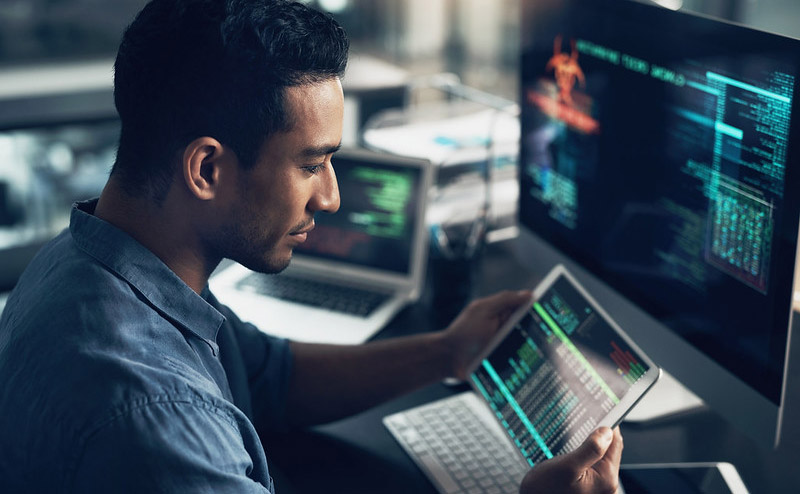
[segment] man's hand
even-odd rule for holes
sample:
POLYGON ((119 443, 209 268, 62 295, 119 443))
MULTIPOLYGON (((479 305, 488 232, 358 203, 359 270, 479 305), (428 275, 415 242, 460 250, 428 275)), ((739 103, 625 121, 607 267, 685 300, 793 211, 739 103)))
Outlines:
POLYGON ((497 331, 513 312, 523 304, 532 300, 532 294, 529 290, 522 291, 504 291, 491 296, 472 301, 454 320, 442 334, 445 339, 447 347, 451 350, 451 376, 464 380, 468 378, 469 366, 486 346, 497 331))
POLYGON ((532 292, 505 292, 472 302, 445 330, 371 342, 361 345, 331 345, 295 342, 290 342, 294 361, 287 406, 289 419, 294 426, 303 426, 324 423, 357 413, 405 393, 448 377, 467 378, 468 367, 515 308, 532 299, 532 292))
POLYGON ((617 491, 619 468, 623 446, 622 436, 619 429, 600 428, 589 436, 579 448, 570 453, 547 460, 534 467, 524 478, 520 490, 520 494, 613 494, 617 491))

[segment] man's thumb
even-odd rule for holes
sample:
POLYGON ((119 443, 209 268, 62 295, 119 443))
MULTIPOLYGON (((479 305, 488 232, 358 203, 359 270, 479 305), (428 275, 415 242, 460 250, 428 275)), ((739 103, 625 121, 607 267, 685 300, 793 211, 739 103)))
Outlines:
POLYGON ((571 455, 570 463, 579 471, 587 469, 602 459, 613 440, 613 434, 612 430, 606 427, 601 427, 593 432, 571 455))

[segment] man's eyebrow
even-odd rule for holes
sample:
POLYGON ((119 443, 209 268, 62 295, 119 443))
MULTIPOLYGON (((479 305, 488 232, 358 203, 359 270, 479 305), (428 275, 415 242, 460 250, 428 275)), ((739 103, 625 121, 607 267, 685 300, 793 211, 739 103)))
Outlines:
POLYGON ((304 149, 301 153, 301 155, 306 158, 310 157, 325 156, 329 154, 333 154, 340 150, 342 144, 340 143, 334 146, 311 147, 304 149))

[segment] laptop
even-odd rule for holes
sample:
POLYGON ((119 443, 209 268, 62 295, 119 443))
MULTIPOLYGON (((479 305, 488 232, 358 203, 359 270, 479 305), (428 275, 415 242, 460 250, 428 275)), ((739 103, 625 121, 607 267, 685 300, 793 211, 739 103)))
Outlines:
POLYGON ((599 426, 614 427, 657 381, 661 371, 635 344, 564 267, 560 265, 555 267, 535 289, 532 300, 513 315, 475 361, 469 379, 472 390, 387 416, 383 420, 386 427, 442 494, 517 493, 522 479, 530 468, 549 458, 575 450, 599 426))
POLYGON ((295 251, 290 266, 280 274, 260 274, 234 263, 211 277, 210 288, 220 301, 229 306, 242 320, 251 322, 265 332, 298 341, 341 344, 354 344, 364 342, 379 330, 404 306, 418 299, 424 284, 428 247, 428 234, 425 219, 432 169, 428 160, 398 156, 358 149, 343 149, 335 154, 332 161, 338 180, 341 199, 340 210, 334 214, 320 213, 315 216, 316 227, 295 251))

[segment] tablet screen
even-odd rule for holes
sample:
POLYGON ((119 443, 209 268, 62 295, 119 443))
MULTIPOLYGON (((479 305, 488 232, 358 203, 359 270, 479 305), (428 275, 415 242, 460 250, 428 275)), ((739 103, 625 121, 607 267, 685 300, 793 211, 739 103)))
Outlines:
MULTIPOLYGON (((630 407, 636 400, 623 399, 653 366, 640 352, 633 348, 600 310, 563 274, 559 274, 510 330, 500 343, 480 364, 471 376, 472 384, 486 400, 515 444, 531 466, 553 456, 573 450, 599 425, 615 425, 604 422, 616 407, 630 407)), ((618 421, 627 410, 617 413, 618 421)), ((636 393, 643 394, 644 390, 637 389, 636 393)))

